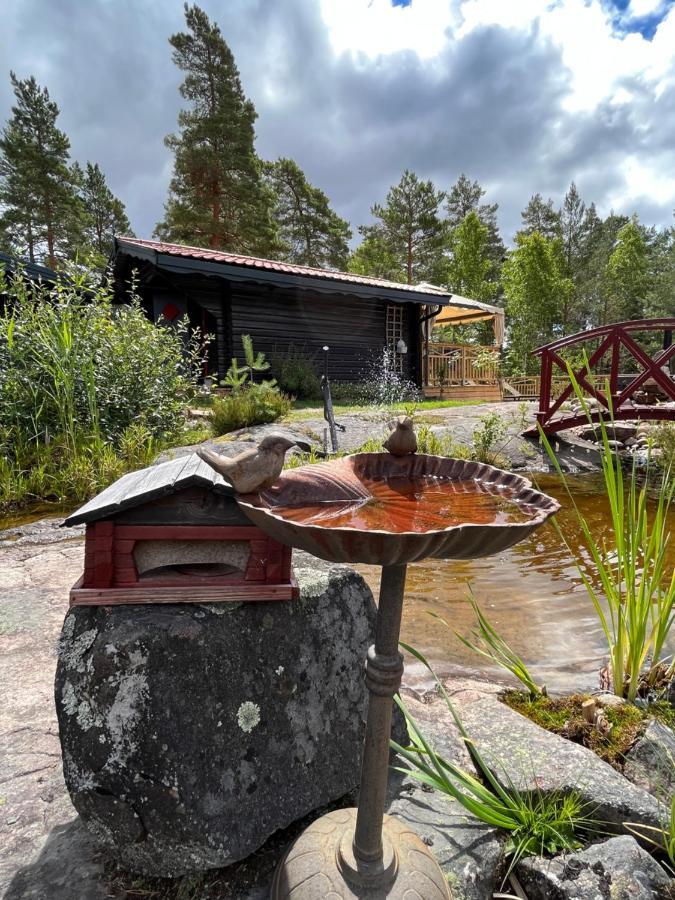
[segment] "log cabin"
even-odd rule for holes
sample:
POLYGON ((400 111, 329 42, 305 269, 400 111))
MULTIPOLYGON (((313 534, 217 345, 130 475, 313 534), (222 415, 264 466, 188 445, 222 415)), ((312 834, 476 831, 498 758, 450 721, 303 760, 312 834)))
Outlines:
POLYGON ((375 361, 388 351, 395 370, 422 390, 434 388, 429 382, 430 324, 440 312, 452 307, 469 320, 490 317, 492 308, 428 284, 410 285, 370 277, 189 246, 119 236, 115 241, 112 263, 116 297, 124 303, 132 278, 146 314, 152 319, 170 322, 186 315, 192 327, 215 336, 209 347, 205 375, 217 374, 221 380, 234 357, 243 362, 242 335, 250 334, 255 349, 270 357, 284 353, 291 344, 315 359, 324 345, 330 345, 330 376, 333 381, 358 382, 367 379, 375 361))

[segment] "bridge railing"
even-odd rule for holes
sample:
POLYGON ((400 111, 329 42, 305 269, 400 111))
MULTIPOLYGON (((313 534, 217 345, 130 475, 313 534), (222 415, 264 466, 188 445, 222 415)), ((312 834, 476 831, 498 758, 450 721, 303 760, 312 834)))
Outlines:
POLYGON ((672 342, 672 334, 675 329, 675 318, 629 321, 603 326, 560 339, 537 349, 534 353, 541 357, 541 368, 537 422, 547 434, 587 422, 585 415, 563 412, 563 404, 574 397, 574 388, 564 356, 565 352, 577 345, 593 342, 596 348, 588 353, 586 362, 580 366, 573 367, 574 378, 585 395, 595 399, 597 408, 593 415, 594 421, 611 410, 614 419, 641 418, 675 420, 675 408, 661 404, 651 405, 642 402, 642 396, 648 387, 668 401, 675 401, 675 379, 669 370, 670 360, 675 358, 675 346, 672 342), (663 349, 652 356, 634 339, 635 332, 664 332, 663 349), (621 374, 618 367, 627 358, 631 359, 638 370, 635 374, 621 374), (562 373, 568 385, 560 391, 559 380, 562 373))

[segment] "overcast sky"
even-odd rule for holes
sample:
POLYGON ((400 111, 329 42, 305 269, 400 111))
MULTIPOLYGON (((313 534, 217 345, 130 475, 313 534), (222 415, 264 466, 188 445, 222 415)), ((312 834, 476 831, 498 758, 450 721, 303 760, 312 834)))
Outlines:
MULTIPOLYGON (((537 191, 559 203, 572 179, 587 202, 595 200, 600 214, 637 212, 645 224, 672 225, 675 205, 675 0, 331 0, 202 0, 202 6, 219 24, 240 68, 243 87, 257 108, 257 151, 263 158, 292 157, 329 196, 338 212, 356 226, 369 220, 369 211, 407 167, 447 190, 462 172, 480 181, 500 207, 500 222, 506 241, 511 241, 529 196, 537 191)), ((59 123, 70 137, 72 158, 99 162, 114 192, 124 201, 136 234, 149 238, 162 213, 172 162, 162 138, 176 128, 181 75, 172 63, 168 37, 184 27, 183 4, 174 0, 0 0, 0 122, 6 121, 11 108, 10 69, 23 78, 33 73, 61 108, 59 123)))

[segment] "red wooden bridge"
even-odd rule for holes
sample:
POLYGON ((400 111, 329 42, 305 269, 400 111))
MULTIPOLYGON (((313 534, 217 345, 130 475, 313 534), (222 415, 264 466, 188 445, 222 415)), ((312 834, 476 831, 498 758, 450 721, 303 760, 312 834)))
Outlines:
MULTIPOLYGON (((592 421, 598 421, 604 415, 606 419, 610 410, 614 420, 646 419, 675 421, 675 378, 670 374, 669 361, 675 357, 675 345, 672 341, 675 318, 629 321, 603 326, 562 338, 537 349, 533 354, 541 356, 541 382, 537 420, 544 432, 549 434, 588 423, 588 416, 583 412, 567 412, 562 409, 564 402, 576 397, 572 381, 561 391, 552 392, 552 377, 563 374, 569 377, 568 366, 561 354, 577 345, 598 343, 596 348, 586 354, 586 361, 579 369, 573 369, 576 381, 585 396, 595 398, 594 410, 589 410, 592 421), (662 349, 651 356, 638 344, 633 335, 638 332, 663 332, 662 349), (638 373, 620 374, 620 366, 628 364, 639 369, 638 373)), ((536 427, 528 433, 537 434, 536 427)))

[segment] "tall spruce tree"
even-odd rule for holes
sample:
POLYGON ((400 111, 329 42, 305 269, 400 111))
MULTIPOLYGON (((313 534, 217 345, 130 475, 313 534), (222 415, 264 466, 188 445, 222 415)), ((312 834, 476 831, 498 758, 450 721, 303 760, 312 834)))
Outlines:
POLYGON ((486 192, 481 186, 477 180, 472 182, 463 172, 447 194, 445 207, 447 214, 447 226, 451 232, 458 227, 470 212, 475 212, 479 220, 488 230, 486 246, 486 253, 493 263, 492 270, 492 276, 497 274, 505 253, 505 246, 499 233, 497 218, 498 204, 480 203, 486 192))
POLYGON ((348 241, 353 237, 349 224, 331 209, 328 197, 318 188, 309 183, 300 167, 291 159, 281 158, 275 162, 264 164, 265 175, 275 199, 273 215, 279 229, 279 239, 282 246, 280 256, 288 261, 310 266, 340 269, 346 266, 349 255, 348 241))
POLYGON ((124 205, 112 192, 108 186, 104 174, 98 164, 87 162, 85 172, 77 166, 80 189, 80 197, 84 212, 82 241, 84 250, 94 253, 96 265, 104 265, 111 251, 114 237, 121 234, 133 235, 124 205))
POLYGON ((162 239, 188 242, 206 247, 264 255, 276 248, 276 229, 272 216, 272 198, 262 179, 260 163, 254 151, 254 124, 256 113, 252 102, 245 97, 234 58, 219 29, 198 6, 185 4, 186 32, 175 33, 170 39, 173 62, 186 74, 179 93, 190 105, 178 113, 179 134, 166 136, 166 145, 175 153, 174 172, 170 185, 164 220, 156 225, 156 234, 162 239))
POLYGON ((77 244, 82 212, 77 195, 77 175, 69 165, 69 139, 56 125, 59 112, 58 106, 50 97, 47 89, 39 86, 35 78, 20 79, 12 72, 10 76, 15 98, 12 114, 0 136, 0 231, 14 252, 27 255, 31 261, 43 260, 52 268, 57 266, 58 260, 69 255, 73 242, 77 244))
POLYGON ((411 171, 405 170, 399 184, 391 188, 387 194, 385 205, 375 204, 371 209, 372 215, 380 221, 374 225, 360 226, 359 231, 367 240, 377 238, 386 247, 405 273, 405 279, 409 284, 438 278, 445 232, 444 225, 438 216, 438 209, 445 195, 436 189, 431 181, 422 181, 411 171))

